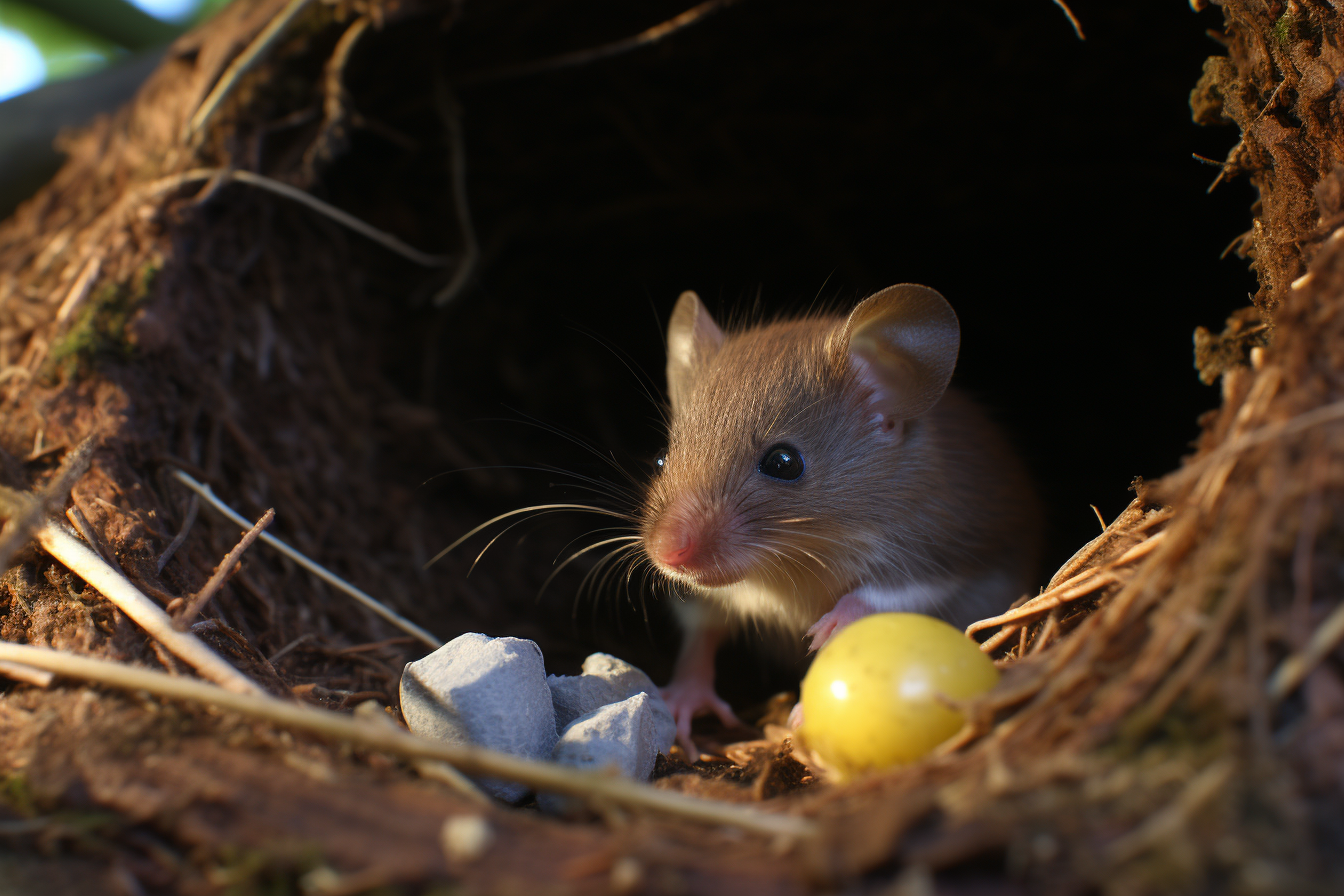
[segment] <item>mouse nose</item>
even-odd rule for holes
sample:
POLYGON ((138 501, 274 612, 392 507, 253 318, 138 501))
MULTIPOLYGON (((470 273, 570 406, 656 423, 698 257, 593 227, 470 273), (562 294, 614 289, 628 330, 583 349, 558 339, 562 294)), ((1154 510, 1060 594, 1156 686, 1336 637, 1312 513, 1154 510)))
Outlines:
POLYGON ((680 567, 693 564, 699 552, 699 542, 691 533, 673 526, 671 531, 665 530, 659 533, 654 546, 655 559, 662 565, 670 567, 680 567))

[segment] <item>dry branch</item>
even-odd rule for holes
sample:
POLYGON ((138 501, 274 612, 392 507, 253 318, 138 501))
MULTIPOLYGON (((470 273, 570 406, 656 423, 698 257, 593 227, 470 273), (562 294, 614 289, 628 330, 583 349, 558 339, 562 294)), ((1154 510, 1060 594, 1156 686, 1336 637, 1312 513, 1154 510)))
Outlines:
POLYGON ((139 590, 119 571, 112 567, 90 548, 53 522, 47 522, 37 533, 38 543, 56 559, 96 589, 172 653, 189 664, 205 677, 231 692, 239 694, 260 694, 256 685, 225 662, 194 635, 176 630, 170 617, 139 590))
POLYGON ((258 692, 240 693, 187 678, 32 646, 0 643, 0 659, 128 690, 141 690, 164 697, 202 703, 281 725, 409 758, 445 761, 465 773, 507 778, 537 789, 592 800, 605 800, 626 806, 660 812, 710 824, 730 826, 757 833, 795 838, 815 837, 817 828, 811 820, 662 791, 621 777, 556 764, 525 759, 476 746, 462 746, 426 740, 404 730, 346 715, 278 700, 258 692))

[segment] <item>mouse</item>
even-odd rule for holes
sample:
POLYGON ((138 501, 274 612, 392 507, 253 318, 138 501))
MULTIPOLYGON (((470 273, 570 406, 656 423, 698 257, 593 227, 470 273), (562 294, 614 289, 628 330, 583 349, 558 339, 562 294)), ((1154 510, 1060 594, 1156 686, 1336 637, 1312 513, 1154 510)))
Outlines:
POLYGON ((1026 469, 986 411, 950 383, 960 349, 960 323, 940 292, 918 284, 898 284, 865 298, 847 314, 817 313, 738 328, 721 328, 694 291, 681 294, 668 323, 666 372, 670 410, 665 449, 658 457, 638 514, 639 540, 648 560, 681 599, 674 604, 684 634, 670 683, 660 690, 677 722, 677 740, 692 758, 699 756, 690 735, 692 717, 708 711, 730 727, 742 724, 714 687, 715 652, 734 630, 774 628, 818 650, 843 627, 871 613, 900 611, 930 614, 959 627, 1002 611, 1032 587, 1040 549, 1041 510, 1026 469))

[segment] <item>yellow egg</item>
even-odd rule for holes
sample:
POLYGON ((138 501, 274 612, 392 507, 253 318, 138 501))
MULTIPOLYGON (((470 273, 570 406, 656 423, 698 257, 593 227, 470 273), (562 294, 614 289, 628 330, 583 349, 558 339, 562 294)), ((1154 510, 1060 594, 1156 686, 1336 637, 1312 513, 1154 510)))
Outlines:
POLYGON ((882 613, 864 617, 842 629, 821 649, 801 685, 802 721, 800 732, 803 742, 840 776, 916 761, 959 730, 964 721, 962 713, 949 706, 947 701, 964 701, 988 691, 997 683, 999 672, 974 641, 944 621, 914 613, 882 613))

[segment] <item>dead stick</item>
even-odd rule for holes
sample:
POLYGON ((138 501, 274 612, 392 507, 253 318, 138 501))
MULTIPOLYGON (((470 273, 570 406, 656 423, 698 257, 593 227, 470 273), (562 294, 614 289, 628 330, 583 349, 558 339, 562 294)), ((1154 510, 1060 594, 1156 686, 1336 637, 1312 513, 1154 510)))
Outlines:
POLYGON ((234 693, 243 694, 261 693, 256 685, 227 663, 194 635, 175 630, 170 617, 132 584, 122 573, 109 565, 84 543, 56 523, 49 521, 36 534, 38 542, 50 554, 103 595, 155 639, 205 677, 234 693))
POLYGON ((1076 16, 1066 3, 1062 0, 1053 0, 1054 4, 1063 11, 1071 25, 1078 39, 1082 41, 1086 39, 1080 22, 1076 16))
POLYGON ((243 553, 255 542, 261 531, 270 525, 276 515, 272 507, 243 535, 239 542, 225 557, 202 588, 188 600, 185 606, 177 615, 174 621, 174 627, 181 631, 185 630, 207 603, 222 586, 242 557, 243 553))
POLYGON ((1113 571, 1107 571, 1083 584, 1052 595, 1048 594, 1041 595, 1042 600, 1037 600, 1002 615, 977 622, 968 627, 966 634, 971 635, 978 631, 998 625, 1018 622, 1024 619, 1029 619, 1090 594, 1108 585, 1119 581, 1119 576, 1113 571))
POLYGON ((697 23, 709 15, 734 4, 739 0, 707 0, 669 19, 630 37, 599 46, 561 54, 525 63, 494 68, 465 75, 454 80, 459 84, 473 84, 528 76, 547 71, 586 64, 643 47, 661 40, 671 34, 697 23))
POLYGON ((66 510, 66 516, 79 534, 84 540, 99 556, 106 563, 112 567, 117 565, 108 547, 92 528, 92 526, 77 505, 73 505, 66 510))
POLYGON ((36 495, 6 490, 0 493, 0 507, 8 512, 9 518, 0 534, 0 570, 7 569, 12 555, 32 538, 33 533, 55 506, 64 502, 74 484, 88 470, 97 441, 97 436, 89 436, 64 458, 60 469, 49 485, 36 495))
POLYGON ((169 561, 185 541, 194 523, 199 511, 200 499, 197 494, 192 493, 184 516, 184 520, 178 532, 159 558, 156 564, 156 574, 161 574, 169 561))
POLYGON ((1321 661, 1344 639, 1344 603, 1334 609, 1312 635, 1307 645, 1300 651, 1285 658, 1274 672, 1267 686, 1267 691, 1271 701, 1277 702, 1292 692, 1321 661))
POLYGON ((966 634, 971 635, 979 631, 1034 616, 1091 593, 1101 587, 1119 580, 1113 569, 1144 557, 1162 542, 1163 532, 1159 532, 1131 548, 1111 563, 1079 573, 1002 615, 978 621, 967 627, 966 634), (1095 579, 1083 585, 1075 585, 1088 579, 1095 579))
POLYGON ((279 700, 262 693, 240 694, 194 679, 40 647, 0 642, 0 659, 129 690, 143 690, 159 696, 207 704, 296 729, 415 759, 435 759, 447 762, 464 773, 506 778, 540 790, 595 800, 605 800, 703 822, 787 837, 814 837, 820 832, 817 823, 807 818, 768 812, 664 790, 607 773, 582 770, 556 763, 525 759, 477 746, 432 741, 403 730, 344 714, 279 700))
POLYGON ((184 142, 189 142, 205 127, 224 99, 232 90, 239 80, 265 53, 278 39, 292 21, 304 10, 311 0, 292 0, 289 4, 274 17, 258 35, 228 67, 205 100, 189 120, 184 130, 183 137, 184 142))
MULTIPOLYGON (((279 539, 263 531, 258 538, 280 552, 311 573, 354 599, 395 626, 436 649, 444 643, 427 631, 389 608, 365 592, 336 575, 279 539)), ((198 494, 223 515, 242 526, 250 526, 251 522, 218 498, 211 489, 181 470, 173 470, 174 477, 198 494)))
POLYGON ((445 82, 439 80, 437 84, 437 101, 449 145, 449 169, 454 210, 463 244, 463 253, 450 280, 433 298, 433 304, 438 307, 448 304, 460 294, 474 274, 480 259, 480 249, 467 199, 465 148, 461 122, 461 109, 445 82))
POLYGON ((1202 457, 1196 459, 1164 478, 1163 485, 1174 488, 1180 487, 1218 461, 1234 457, 1242 452, 1270 441, 1300 433, 1314 427, 1344 420, 1344 400, 1319 407, 1284 421, 1265 425, 1228 440, 1202 457))

